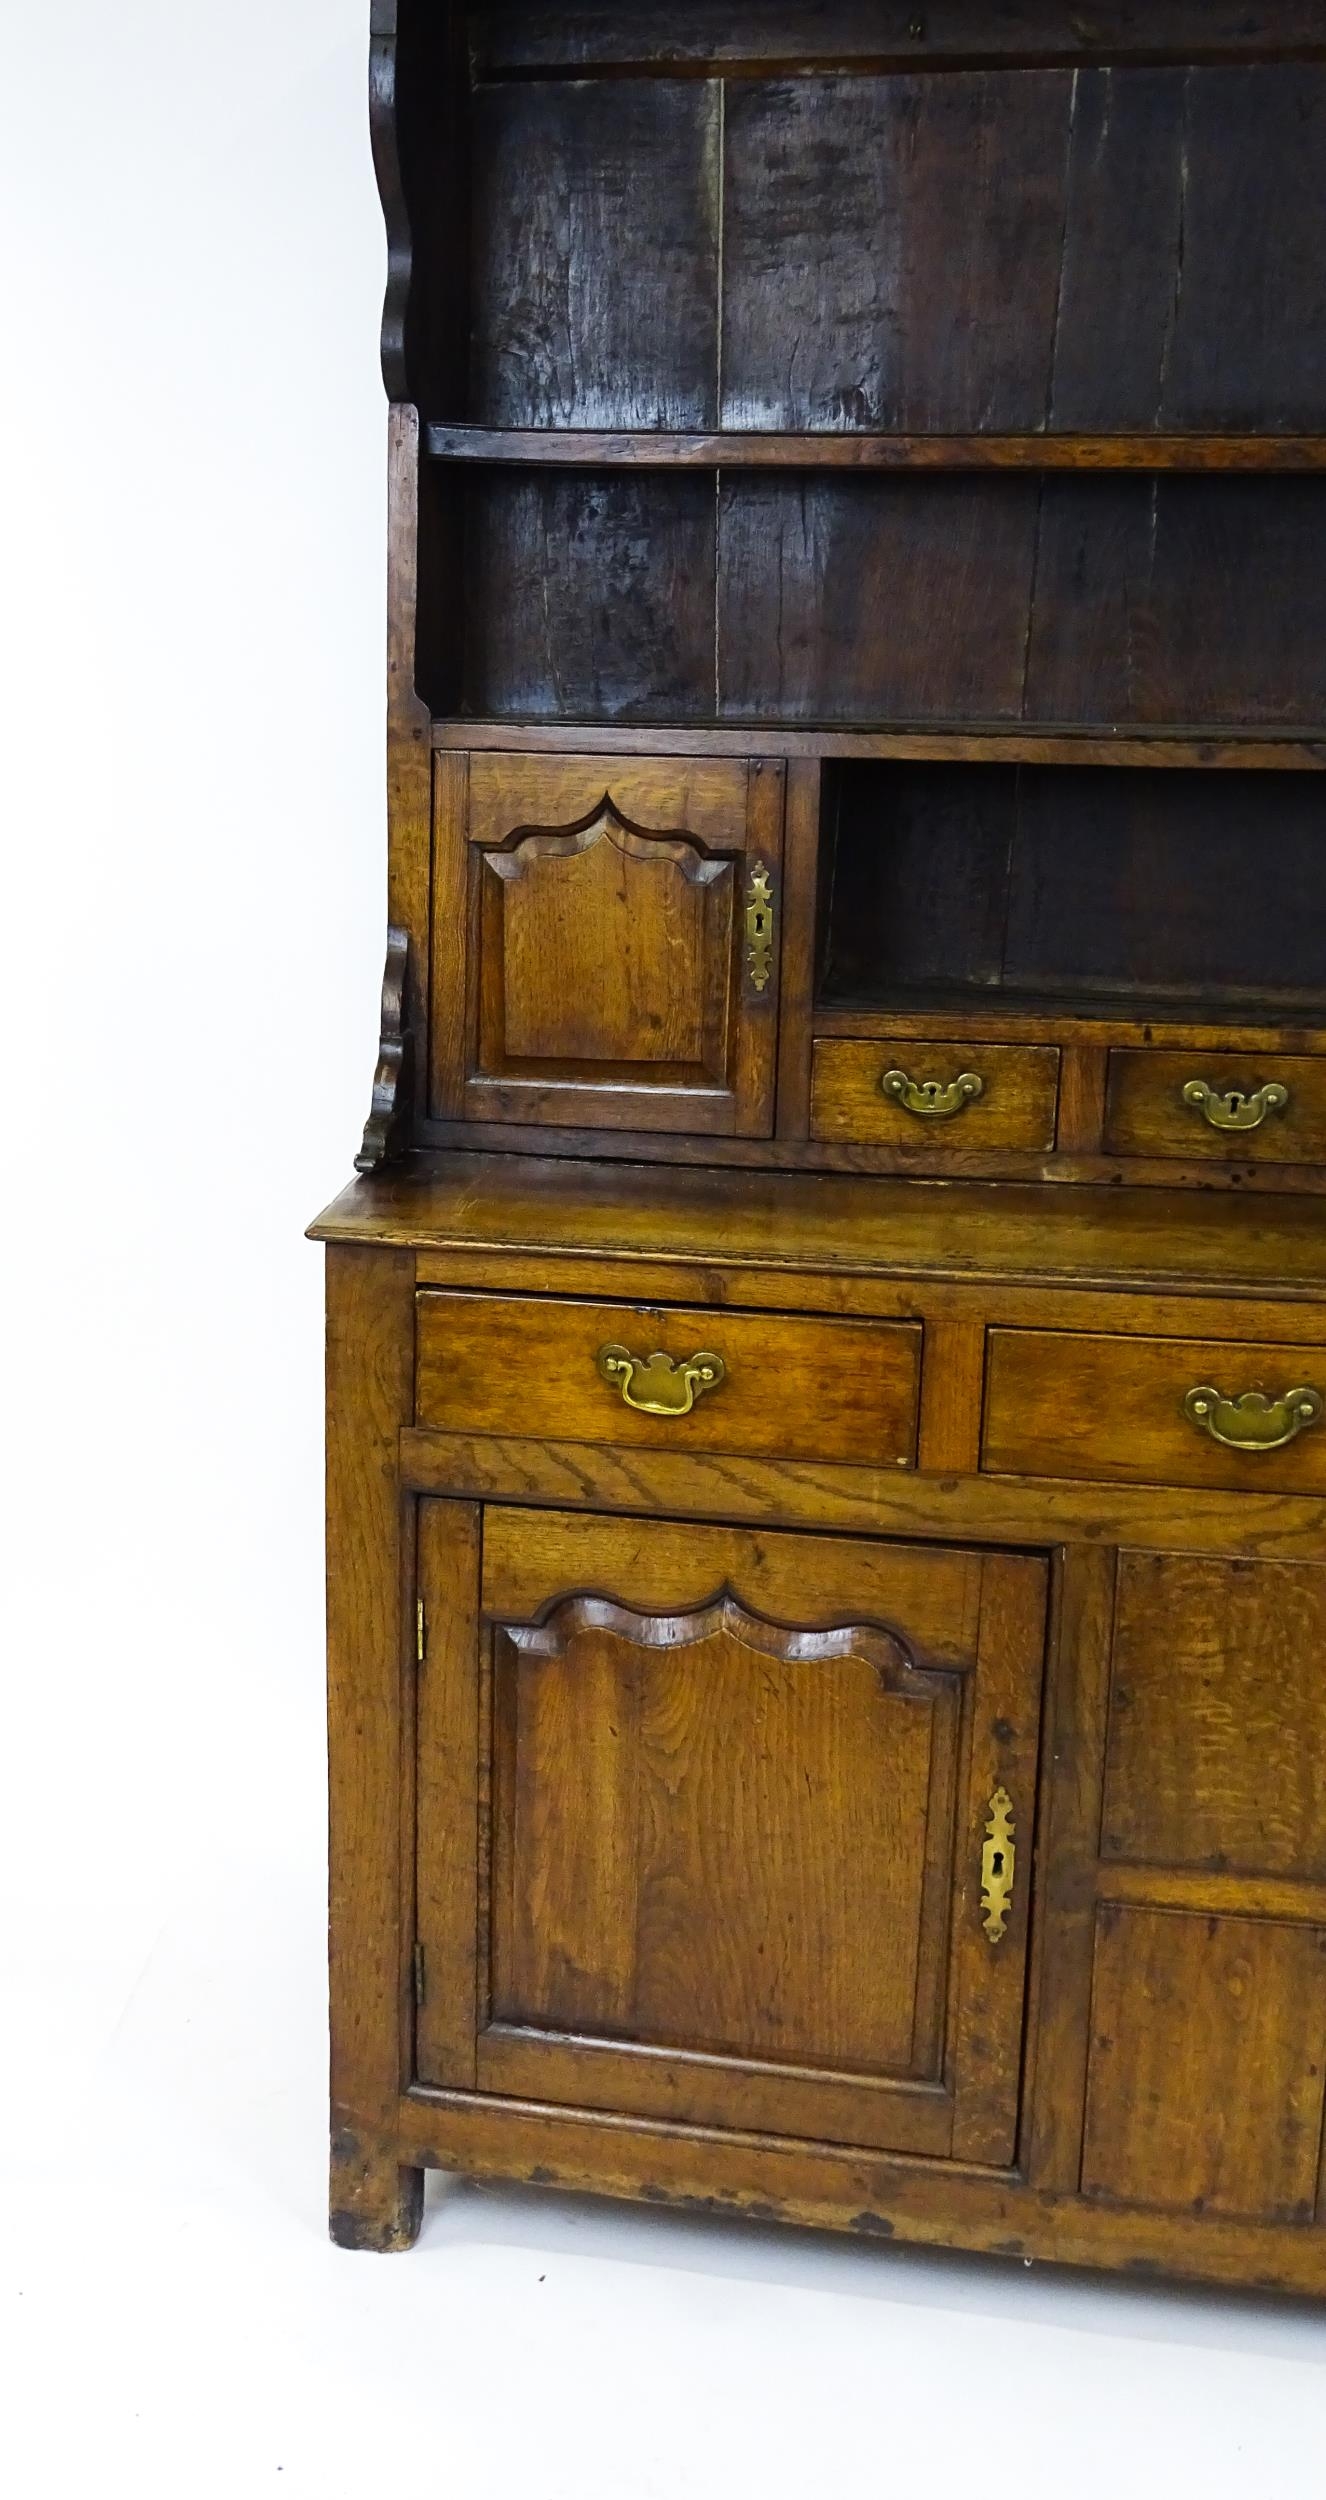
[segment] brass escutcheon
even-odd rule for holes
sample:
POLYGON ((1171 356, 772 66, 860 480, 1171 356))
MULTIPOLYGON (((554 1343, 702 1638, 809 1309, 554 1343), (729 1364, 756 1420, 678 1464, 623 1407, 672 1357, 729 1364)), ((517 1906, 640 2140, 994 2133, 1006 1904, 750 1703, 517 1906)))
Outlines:
POLYGON ((1326 1401, 1318 1390, 1305 1386, 1291 1388, 1274 1401, 1255 1389, 1230 1399, 1208 1384, 1191 1387, 1184 1398, 1182 1410, 1186 1418, 1224 1447, 1249 1455, 1269 1452, 1287 1445, 1321 1418, 1326 1401))
POLYGON ((997 1945, 1003 1938, 1012 1905, 1015 1862, 1013 1801, 1002 1785, 991 1796, 982 1857, 982 1885, 981 1906, 984 1912, 984 1932, 991 1945, 997 1945))
POLYGON ((1289 1088, 1277 1081, 1267 1082, 1248 1094, 1237 1088, 1220 1091, 1201 1080, 1193 1079, 1182 1086, 1182 1101, 1188 1106, 1197 1110, 1209 1126, 1219 1131, 1244 1133, 1257 1130, 1271 1114, 1283 1114, 1290 1102, 1289 1088))
POLYGON ((752 869, 748 885, 745 915, 746 957, 751 989, 761 994, 768 988, 772 974, 775 927, 774 902, 770 872, 763 863, 756 863, 752 869))
POLYGON ((596 1366, 604 1380, 619 1389, 624 1403, 638 1413, 674 1419, 689 1414, 700 1396, 721 1386, 726 1376, 725 1364, 718 1354, 701 1350, 682 1364, 658 1350, 646 1358, 632 1354, 624 1345, 610 1344, 599 1349, 596 1366))
POLYGON ((946 1084, 934 1079, 915 1081, 901 1069, 890 1069, 881 1078, 881 1092, 911 1115, 923 1119, 946 1120, 955 1117, 984 1094, 984 1080, 978 1075, 967 1071, 946 1084))

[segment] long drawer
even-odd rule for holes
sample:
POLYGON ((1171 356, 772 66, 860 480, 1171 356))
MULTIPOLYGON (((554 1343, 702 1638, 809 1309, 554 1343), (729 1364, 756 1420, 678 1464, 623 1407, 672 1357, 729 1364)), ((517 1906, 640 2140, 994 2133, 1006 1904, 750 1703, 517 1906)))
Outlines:
POLYGON ((981 1464, 988 1471, 1023 1476, 1326 1493, 1326 1348, 1092 1335, 998 1328, 989 1331, 981 1464))
POLYGON ((865 1322, 435 1291, 417 1296, 416 1418, 435 1430, 558 1441, 619 1444, 903 1467, 915 1464, 922 1330, 911 1322, 865 1322))

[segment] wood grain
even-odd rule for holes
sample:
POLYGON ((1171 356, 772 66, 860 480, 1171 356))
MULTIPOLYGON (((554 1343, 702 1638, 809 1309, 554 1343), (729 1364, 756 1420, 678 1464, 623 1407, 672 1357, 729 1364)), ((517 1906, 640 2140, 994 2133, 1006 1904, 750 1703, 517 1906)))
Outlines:
POLYGON ((726 109, 722 425, 787 431, 863 427, 909 434, 1031 433, 1044 426, 1063 234, 1072 74, 1055 69, 1004 77, 984 73, 772 80, 734 86, 726 109))
POLYGON ((1087 19, 1066 0, 1009 0, 995 14, 984 0, 934 0, 921 19, 907 0, 827 0, 811 16, 794 0, 734 15, 720 0, 674 0, 645 12, 624 9, 613 0, 587 0, 552 12, 527 0, 509 0, 484 10, 476 26, 478 63, 488 76, 559 68, 593 74, 632 69, 646 74, 750 70, 761 76, 788 64, 819 69, 926 65, 942 72, 949 63, 1058 61, 1089 64, 1100 59, 1225 57, 1246 60, 1285 50, 1307 58, 1324 50, 1319 14, 1309 0, 1271 0, 1257 7, 1235 0, 1109 0, 1087 19))
POLYGON ((817 762, 806 758, 788 763, 786 774, 777 1110, 777 1133, 780 1138, 801 1140, 808 1135, 812 1036, 820 928, 820 832, 824 777, 817 762))
POLYGON ((1276 1051, 1254 1059, 1217 1046, 1200 1052, 1113 1050, 1109 1055, 1105 1144, 1112 1151, 1134 1154, 1170 1154, 1229 1162, 1319 1165, 1326 1160, 1326 1059, 1276 1051), (1269 1082, 1284 1085, 1289 1097, 1282 1110, 1269 1114, 1258 1129, 1236 1133, 1215 1128, 1184 1097, 1184 1086, 1193 1081, 1206 1082, 1214 1093, 1252 1095, 1269 1082))
POLYGON ((661 1516, 843 1530, 865 1538, 953 1538, 1037 1549, 1067 1543, 1080 1547, 1149 1541, 1182 1550, 1321 1561, 1323 1546, 1320 1498, 970 1477, 654 1450, 625 1451, 616 1446, 415 1431, 402 1435, 402 1462, 409 1483, 420 1491, 611 1512, 627 1520, 661 1516))
POLYGON ((918 1464, 926 1474, 967 1475, 974 1472, 979 1462, 979 1419, 982 1411, 986 1329, 982 1318, 926 1320, 923 1384, 918 1464))
POLYGON ((1262 1013, 1321 1020, 1326 1004, 1316 926, 1325 905, 1321 785, 1310 775, 1276 778, 1045 768, 1031 773, 1001 765, 917 766, 843 762, 832 769, 832 890, 825 918, 825 1000, 877 1013, 887 1035, 889 1010, 908 1002, 978 1018, 1002 1007, 1051 1009, 1057 998, 1073 1019, 1110 1008, 1121 1021, 1146 1011, 1241 1023, 1262 1013), (1299 895, 1303 910, 1287 915, 1283 897, 1299 895))
POLYGON ((1151 1866, 1326 1881, 1326 1698, 1320 1668, 1326 1625, 1326 1571, 1309 1566, 1251 1565, 1245 1560, 1150 1553, 1121 1557, 1101 1846, 1102 1856, 1151 1866))
MULTIPOLYGON (((916 723, 790 723, 767 719, 736 727, 662 720, 650 724, 649 743, 652 754, 891 759, 915 762, 1055 763, 1129 770, 1145 765, 1172 771, 1321 771, 1326 768, 1326 724, 1305 735, 1270 727, 1248 732, 1232 727, 1215 733, 1180 724, 1130 724, 1126 732, 1085 724, 1018 728, 972 720, 957 730, 916 723)), ((585 750, 603 754, 638 753, 640 737, 631 729, 585 719, 537 724, 468 717, 433 719, 433 740, 438 749, 537 751, 585 750)))
POLYGON ((822 1272, 1036 1285, 1249 1293, 1272 1301, 1319 1296, 1326 1283, 1326 1245, 1318 1211, 1310 1201, 1269 1197, 1232 1224, 1224 1204, 1172 1189, 1043 1189, 1023 1184, 925 1183, 816 1175, 640 1168, 626 1194, 610 1166, 586 1162, 520 1161, 478 1154, 445 1158, 356 1182, 312 1227, 314 1238, 373 1241, 430 1249, 448 1245, 533 1250, 822 1272))
POLYGON ((958 2084, 952 2151, 956 2158, 1010 2164, 1015 2150, 1021 2088, 1029 1910, 1040 1733, 1041 1672, 1045 1655, 1048 1577, 1044 1562, 1030 1557, 990 1556, 983 1573, 978 1648, 979 1670, 971 1695, 971 1746, 956 1888, 958 1948, 952 2053, 958 2084), (994 1798, 1009 1797, 1015 1854, 1012 1891, 1001 1941, 992 1945, 983 1913, 982 1856, 994 1798))
POLYGON ((705 718, 713 712, 716 510, 712 481, 706 479, 586 478, 493 472, 473 481, 467 505, 468 621, 465 710, 527 719, 649 722, 705 718))
POLYGON ((814 1044, 810 1131, 817 1139, 883 1142, 942 1154, 946 1147, 1048 1150, 1054 1142, 1060 1054, 1053 1049, 991 1045, 953 1036, 921 1044, 898 1035, 875 1042, 819 1040, 814 1044), (980 1078, 983 1091, 950 1120, 930 1121, 917 1116, 882 1091, 882 1077, 897 1069, 915 1083, 948 1086, 965 1072, 980 1078))
POLYGON ((1326 1345, 1286 1353, 1283 1347, 1159 1338, 1133 1339, 994 1329, 989 1340, 982 1465, 999 1473, 1320 1494, 1326 1490, 1326 1428, 1309 1428, 1285 1447, 1250 1451, 1225 1448, 1184 1416, 1183 1401, 1190 1388, 1211 1384, 1223 1397, 1238 1398, 1255 1389, 1274 1400, 1296 1385, 1326 1389, 1326 1345))
POLYGON ((995 433, 945 434, 757 430, 704 431, 548 426, 430 425, 425 434, 427 457, 445 464, 584 470, 765 469, 806 470, 1124 470, 1252 473, 1310 471, 1326 468, 1326 439, 1318 434, 995 433))
POLYGON ((718 575, 719 716, 729 720, 942 719, 1018 720, 1022 715, 1027 636, 1035 566, 1039 484, 1027 477, 831 478, 813 475, 792 483, 765 476, 724 478, 719 491, 722 560, 718 575))
POLYGON ((438 1107, 539 1126, 575 1118, 617 1128, 767 1136, 773 1125, 779 974, 776 943, 764 987, 755 987, 746 959, 745 904, 757 866, 766 873, 777 918, 783 833, 783 767, 777 763, 517 756, 473 756, 437 822, 435 950, 454 962, 459 932, 464 958, 464 1008, 435 1030, 431 1096, 438 1107))
POLYGON ((1189 720, 1299 726, 1322 718, 1326 702, 1326 570, 1322 562, 1326 509, 1310 480, 1155 478, 1046 479, 1042 486, 1038 560, 1023 712, 1029 720, 1119 723, 1189 720), (1096 585, 1090 600, 1079 595, 1085 580, 1096 585))
POLYGON ((973 1885, 991 1784, 1034 1767, 1044 1603, 1043 1570, 1034 1562, 912 1549, 495 1509, 486 1518, 483 1605, 496 1625, 492 2018, 479 2040, 480 2086, 614 2107, 946 2153, 955 2120, 997 2160, 1012 2158, 1025 1906, 996 1959, 982 1933, 973 1885))
POLYGON ((1110 2269, 1145 2282, 1166 2277, 1322 2297, 1326 2286, 1321 2234, 1185 2214, 1132 2211, 1038 2191, 1007 2175, 949 2163, 937 2179, 934 2163, 714 2129, 572 2111, 535 2102, 419 2092, 400 2107, 400 2139, 432 2167, 639 2199, 648 2206, 846 2230, 863 2242, 891 2240, 1110 2269))
POLYGON ((1326 2062, 1326 1929, 1106 1906, 1098 1911, 1088 2108, 1082 2179, 1083 2193, 1154 2207, 1305 2226, 1315 2218, 1326 2062))
POLYGON ((481 1755, 478 1682, 481 1514, 476 1504, 444 1500, 420 1503, 417 1516, 417 1598, 424 1611, 416 1623, 423 1657, 416 1657, 417 1705, 416 1934, 423 1948, 422 1989, 415 2013, 414 2074, 433 2083, 473 2087, 476 2081, 478 1882, 480 1860, 479 1773, 481 1755))
POLYGON ((1062 723, 1309 727, 1326 717, 1326 502, 1309 478, 1002 476, 731 478, 720 480, 719 716, 729 720, 1062 723), (1092 600, 1080 596, 1085 581, 1100 585, 1092 600))
POLYGON ((413 1916, 412 1879, 401 1850, 401 1781, 407 1735, 400 1594, 404 1577, 396 1437, 411 1407, 413 1261, 407 1253, 334 1248, 327 1261, 327 1603, 331 1885, 329 1906, 332 2122, 331 2229, 343 2247, 394 2248, 408 2245, 417 2232, 422 2206, 422 2172, 393 2149, 390 2126, 407 2065, 409 2005, 405 1978, 413 1916))
POLYGON ((916 1326, 818 1320, 592 1302, 424 1292, 418 1299, 417 1421, 426 1426, 561 1440, 612 1441, 629 1450, 656 1448, 863 1461, 891 1468, 914 1464, 922 1334, 916 1326), (703 1350, 719 1354, 726 1376, 685 1414, 662 1417, 636 1412, 598 1370, 598 1356, 604 1345, 624 1345, 643 1361, 659 1350, 681 1365, 703 1350))
POLYGON ((562 82, 481 86, 474 92, 473 298, 476 310, 471 369, 472 413, 490 426, 695 427, 714 423, 718 327, 720 94, 717 85, 650 81, 621 88, 562 82))
MULTIPOLYGON (((1031 1995, 1030 2064, 1024 2158, 1027 2172, 1044 2193, 1075 2194, 1079 2185, 1089 2037, 1095 1914, 1094 1877, 1098 1847, 1117 1564, 1115 1540, 1129 1532, 1122 1521, 1102 1522, 1097 1538, 1074 1536, 1057 1559, 1052 1600, 1042 1761, 1042 1876, 1038 1890, 1031 1995)), ((1146 1528, 1156 1518, 1147 1496, 1146 1528)), ((1200 1539, 1203 1522, 1185 1530, 1200 1539)))

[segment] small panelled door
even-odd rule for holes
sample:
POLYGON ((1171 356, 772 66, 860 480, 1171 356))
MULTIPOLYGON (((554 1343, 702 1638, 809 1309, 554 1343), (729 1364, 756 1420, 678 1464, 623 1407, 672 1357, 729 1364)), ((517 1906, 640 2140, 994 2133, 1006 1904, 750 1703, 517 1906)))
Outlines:
POLYGON ((440 1000, 456 991, 459 953, 465 965, 463 1014, 434 1020, 430 1096, 435 1117, 762 1138, 773 1134, 785 769, 779 762, 478 753, 437 759, 433 878, 434 990, 440 1000))
POLYGON ((418 2082, 707 2125, 1007 2165, 1015 2156, 1047 1575, 1040 1558, 432 1502, 419 1511, 419 1577, 427 1634, 417 1717, 418 2082))

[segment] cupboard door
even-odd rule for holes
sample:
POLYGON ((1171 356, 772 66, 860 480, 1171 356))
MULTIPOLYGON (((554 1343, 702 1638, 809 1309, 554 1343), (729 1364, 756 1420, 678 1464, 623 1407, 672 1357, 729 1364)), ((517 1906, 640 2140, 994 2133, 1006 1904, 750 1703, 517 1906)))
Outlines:
POLYGON ((464 1022, 439 1016, 433 1035, 432 1107, 436 1115, 566 1126, 768 1137, 773 1126, 784 776, 780 763, 477 754, 439 759, 433 906, 435 997, 457 990, 456 951, 462 937, 466 955, 464 1022))
POLYGON ((419 2081, 474 2083, 482 2092, 1006 2165, 1015 2153, 1046 1569, 1037 1559, 494 1508, 484 1514, 480 1638, 468 1674, 452 1651, 438 1680, 425 1670, 420 1721, 419 1915, 427 1968, 453 1975, 478 1937, 476 1984, 419 2035, 419 2081), (458 1880, 472 1838, 474 1880, 458 1880))

